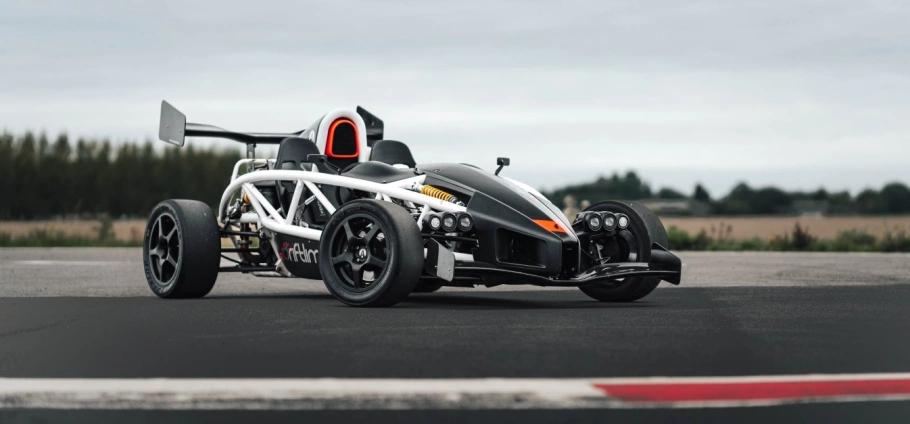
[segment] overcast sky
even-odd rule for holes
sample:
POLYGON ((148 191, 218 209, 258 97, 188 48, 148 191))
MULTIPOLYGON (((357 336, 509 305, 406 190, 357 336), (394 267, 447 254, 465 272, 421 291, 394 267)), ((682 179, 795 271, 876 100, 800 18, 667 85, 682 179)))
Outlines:
POLYGON ((543 188, 594 179, 595 175, 635 169, 655 188, 668 185, 690 194, 698 180, 719 196, 739 181, 807 190, 818 188, 857 190, 895 180, 910 180, 910 1, 893 1, 569 1, 299 1, 29 1, 0 1, 0 128, 18 132, 25 130, 68 131, 71 135, 139 140, 156 137, 160 101, 167 98, 191 120, 243 131, 292 131, 302 129, 330 109, 363 105, 386 122, 386 137, 408 142, 418 162, 443 161, 470 162, 492 170, 497 155, 512 157, 506 174, 543 188))

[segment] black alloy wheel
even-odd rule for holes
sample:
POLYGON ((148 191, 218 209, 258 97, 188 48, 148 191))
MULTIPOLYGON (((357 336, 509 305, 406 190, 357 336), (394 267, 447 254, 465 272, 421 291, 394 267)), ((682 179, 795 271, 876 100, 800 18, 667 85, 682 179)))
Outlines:
POLYGON ((152 282, 156 285, 163 288, 173 283, 178 271, 180 256, 180 234, 175 217, 171 214, 166 212, 159 215, 150 229, 147 244, 148 254, 151 271, 152 282))
POLYGON ((319 258, 320 273, 327 288, 337 299, 350 306, 391 306, 406 298, 413 290, 422 272, 424 256, 423 241, 414 218, 402 207, 389 202, 361 199, 346 203, 334 213, 327 224, 320 241, 319 258))
POLYGON ((388 249, 385 232, 378 220, 366 214, 355 214, 345 218, 333 234, 330 246, 332 257, 332 266, 350 290, 357 292, 367 291, 383 274, 387 268, 388 262, 388 249))

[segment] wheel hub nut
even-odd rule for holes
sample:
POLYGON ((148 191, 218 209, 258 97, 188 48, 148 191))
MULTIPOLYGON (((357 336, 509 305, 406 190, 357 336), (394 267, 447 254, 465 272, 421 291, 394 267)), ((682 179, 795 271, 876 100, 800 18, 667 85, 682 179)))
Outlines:
POLYGON ((363 262, 366 260, 368 251, 365 249, 367 248, 361 247, 355 251, 355 259, 358 263, 363 262))

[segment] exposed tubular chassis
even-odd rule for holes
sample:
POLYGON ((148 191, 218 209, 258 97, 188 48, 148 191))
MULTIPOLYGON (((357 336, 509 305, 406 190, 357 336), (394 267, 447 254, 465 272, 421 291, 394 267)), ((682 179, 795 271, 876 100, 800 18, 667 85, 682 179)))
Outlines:
MULTIPOLYGON (((425 195, 409 188, 423 183, 427 176, 414 173, 414 177, 387 183, 379 183, 338 175, 320 173, 315 166, 308 170, 252 170, 256 164, 269 166, 270 159, 242 159, 235 164, 230 183, 223 194, 219 206, 218 217, 224 225, 223 236, 242 233, 227 229, 233 224, 256 224, 260 232, 280 233, 319 242, 322 236, 322 230, 292 224, 293 214, 276 210, 255 186, 255 182, 295 181, 295 189, 287 211, 296 211, 301 203, 319 202, 331 215, 337 209, 316 184, 325 184, 372 193, 377 200, 391 201, 395 199, 401 200, 415 217, 418 227, 422 229, 424 218, 432 212, 466 212, 466 207, 425 195), (228 215, 229 203, 239 189, 255 212, 242 213, 238 219, 230 219, 228 215), (240 167, 246 163, 252 171, 239 176, 240 167), (306 199, 301 199, 305 187, 313 195, 306 199)), ((475 262, 472 254, 451 252, 455 261, 454 272, 462 279, 479 282, 483 276, 495 276, 498 284, 528 284, 542 286, 577 287, 595 283, 612 282, 629 277, 660 277, 675 284, 679 283, 679 259, 672 255, 662 246, 654 243, 650 263, 638 262, 610 263, 599 265, 571 279, 556 279, 534 274, 497 268, 484 263, 475 262)), ((221 267, 220 272, 245 272, 260 273, 276 272, 285 276, 291 276, 279 258, 274 269, 269 267, 221 267)), ((232 236, 235 249, 222 249, 222 253, 237 252, 241 250, 232 236)), ((274 237, 268 236, 273 249, 278 250, 274 237)), ((258 232, 247 232, 251 236, 259 236, 258 232)), ((522 184, 523 188, 531 190, 522 184)))
MULTIPOLYGON (((238 175, 242 165, 268 164, 271 160, 263 159, 242 159, 235 164, 230 184, 223 193, 219 206, 218 217, 225 227, 221 234, 228 235, 233 231, 225 229, 234 224, 255 224, 262 230, 285 234, 319 242, 322 235, 321 230, 292 224, 293 214, 285 212, 284 216, 270 204, 263 194, 255 187, 254 183, 266 181, 296 181, 295 189, 287 211, 296 211, 302 200, 306 205, 314 201, 319 202, 331 215, 336 209, 316 184, 325 184, 374 193, 377 200, 389 201, 396 199, 403 201, 416 217, 418 227, 422 228, 424 217, 433 212, 466 212, 465 207, 416 192, 405 188, 425 182, 425 175, 415 175, 414 177, 383 184, 344 176, 321 173, 314 166, 311 171, 277 170, 257 170, 242 175, 238 175), (239 189, 255 211, 242 214, 239 219, 231 220, 228 216, 229 203, 239 189), (307 199, 301 199, 305 187, 313 195, 307 199)), ((288 276, 280 260, 275 269, 264 268, 250 269, 250 271, 275 271, 288 276)), ((454 252, 455 259, 461 261, 473 261, 473 255, 454 252)), ((244 272, 236 267, 221 268, 221 272, 244 272)), ((272 248, 277 251, 278 247, 274 244, 272 248)), ((269 237, 273 244, 275 238, 269 237)))

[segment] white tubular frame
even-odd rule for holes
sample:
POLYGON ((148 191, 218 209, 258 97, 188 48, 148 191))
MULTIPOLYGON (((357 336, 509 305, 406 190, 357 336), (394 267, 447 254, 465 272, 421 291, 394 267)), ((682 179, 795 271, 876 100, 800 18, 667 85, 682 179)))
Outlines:
POLYGON ((223 223, 226 219, 226 212, 233 194, 239 189, 245 194, 255 212, 243 214, 236 222, 256 223, 260 226, 277 233, 285 234, 311 240, 320 240, 323 231, 291 224, 301 200, 301 195, 305 186, 315 196, 316 200, 330 213, 334 213, 335 208, 316 184, 324 184, 358 190, 377 194, 376 198, 386 201, 397 199, 413 204, 420 211, 418 225, 426 215, 432 211, 449 212, 457 213, 466 211, 465 207, 404 188, 423 184, 426 175, 416 175, 410 178, 386 183, 378 183, 344 176, 321 173, 317 171, 269 170, 256 171, 238 176, 240 166, 246 163, 267 163, 260 159, 252 160, 246 159, 238 162, 235 166, 231 183, 224 192, 220 202, 218 215, 223 223), (296 185, 291 203, 284 216, 270 204, 253 183, 263 181, 295 181, 296 185))

